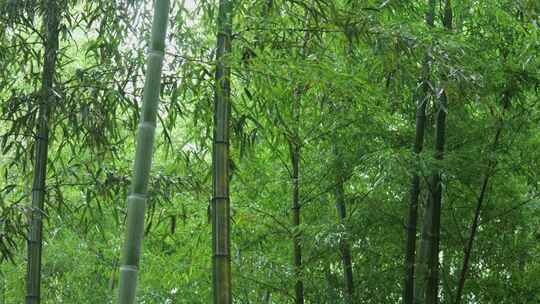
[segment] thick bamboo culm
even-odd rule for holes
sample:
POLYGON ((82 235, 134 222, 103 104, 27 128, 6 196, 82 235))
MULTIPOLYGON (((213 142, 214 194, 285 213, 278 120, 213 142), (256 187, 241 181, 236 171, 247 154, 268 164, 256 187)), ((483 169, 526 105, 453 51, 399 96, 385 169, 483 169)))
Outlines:
POLYGON ((41 277, 42 255, 43 233, 43 220, 45 212, 46 183, 49 139, 49 118, 52 107, 55 102, 54 83, 57 61, 59 45, 59 33, 60 11, 56 1, 49 0, 44 2, 44 26, 45 32, 44 39, 44 59, 42 75, 42 84, 36 131, 34 168, 33 175, 30 221, 27 241, 28 251, 26 286, 26 295, 25 302, 28 304, 37 304, 41 303, 41 277))
POLYGON ((232 304, 231 279, 230 243, 230 212, 229 189, 229 129, 230 107, 230 69, 228 61, 231 50, 231 37, 232 9, 230 0, 219 0, 219 12, 217 22, 217 42, 215 84, 214 119, 213 150, 213 197, 212 201, 213 269, 213 304, 232 304))
POLYGON ((161 77, 165 46, 165 40, 170 2, 166 0, 156 0, 154 11, 150 45, 143 97, 143 102, 138 130, 131 188, 127 200, 127 219, 126 234, 124 243, 122 263, 120 269, 119 297, 118 304, 135 304, 141 245, 144 231, 144 220, 146 204, 148 197, 148 183, 152 159, 154 138, 159 100, 161 77))

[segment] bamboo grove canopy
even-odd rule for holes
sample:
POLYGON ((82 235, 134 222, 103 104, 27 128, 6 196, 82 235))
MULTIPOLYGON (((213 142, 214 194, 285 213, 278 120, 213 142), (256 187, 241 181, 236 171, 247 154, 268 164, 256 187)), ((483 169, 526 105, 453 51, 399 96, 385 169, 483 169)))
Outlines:
POLYGON ((540 303, 540 100, 540 2, 532 0, 471 1, 431 0, 405 1, 383 0, 352 1, 344 0, 151 0, 76 1, 68 0, 1 0, 0 9, 0 303, 294 303, 434 303, 540 303))

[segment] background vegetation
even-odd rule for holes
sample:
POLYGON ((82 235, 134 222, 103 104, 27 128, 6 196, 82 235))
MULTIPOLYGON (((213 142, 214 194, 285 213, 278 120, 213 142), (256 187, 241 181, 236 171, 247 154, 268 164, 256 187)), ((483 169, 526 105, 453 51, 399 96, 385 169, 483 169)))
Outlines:
MULTIPOLYGON (((232 9, 231 53, 224 58, 231 69, 230 148, 229 160, 232 285, 233 303, 300 303, 300 294, 306 303, 405 303, 406 253, 412 253, 416 264, 417 290, 424 290, 422 275, 435 275, 439 303, 540 303, 540 107, 538 95, 540 79, 540 4, 533 0, 461 1, 233 0, 232 9), (441 189, 440 229, 430 224, 438 217, 429 206, 436 206, 435 189, 441 189), (418 210, 411 209, 411 180, 418 178, 418 210), (435 267, 430 267, 420 247, 434 244, 435 267), (415 144, 420 129, 425 129, 422 148, 415 144), (418 214, 416 229, 411 230, 410 217, 418 214), (407 232, 416 241, 412 247, 406 247, 407 232), (424 113, 426 122, 419 128, 417 115, 424 113), (444 154, 435 144, 443 138, 444 154), (457 297, 463 276, 463 298, 457 297)), ((113 303, 116 299, 128 195, 141 104, 153 6, 153 1, 0 0, 0 303, 22 303, 26 293, 27 239, 35 213, 44 215, 41 287, 42 303, 113 303), (41 122, 49 129, 43 209, 32 208, 39 136, 41 122), (56 55, 50 85, 46 80, 47 53, 56 55), (50 27, 50 6, 54 4, 59 26, 50 27), (53 30, 58 36, 58 46, 51 45, 53 30), (49 109, 48 117, 40 115, 44 103, 49 109)), ((145 223, 138 291, 138 303, 210 303, 212 298, 212 150, 218 1, 171 1, 153 160, 145 223)))

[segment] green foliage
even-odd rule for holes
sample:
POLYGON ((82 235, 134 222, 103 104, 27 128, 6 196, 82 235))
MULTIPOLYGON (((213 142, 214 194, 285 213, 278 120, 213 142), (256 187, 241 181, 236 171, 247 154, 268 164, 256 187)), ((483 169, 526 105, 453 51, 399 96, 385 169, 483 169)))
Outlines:
MULTIPOLYGON (((443 30, 438 1, 433 30, 425 26, 426 1, 234 1, 231 64, 231 142, 229 168, 231 204, 231 256, 234 303, 294 303, 293 237, 301 234, 305 303, 344 303, 344 283, 339 246, 344 239, 351 245, 356 303, 398 303, 402 294, 405 229, 410 180, 415 172, 421 177, 421 203, 427 195, 427 180, 433 169, 441 170, 443 188, 440 265, 441 303, 455 303, 455 293, 484 172, 490 171, 490 178, 469 265, 462 303, 537 303, 540 285, 540 198, 539 67, 540 38, 538 1, 452 1, 454 31, 443 30), (430 93, 435 97, 443 87, 448 95, 445 160, 434 160, 435 102, 428 105, 424 150, 418 158, 411 153, 415 134, 415 102, 421 94, 422 65, 426 51, 431 54, 430 93), (296 142, 301 146, 300 179, 301 226, 291 226, 291 172, 289 143, 298 127, 296 142), (347 218, 340 225, 335 205, 336 175, 343 176, 347 218), (299 96, 300 119, 297 125, 292 108, 293 96, 299 96), (334 143, 343 166, 335 166, 334 143), (497 145, 492 144, 498 128, 502 131, 497 145)), ((126 214, 123 198, 127 196, 146 66, 145 61, 151 26, 151 5, 141 1, 62 1, 61 41, 56 71, 57 103, 51 121, 44 232, 42 287, 43 303, 114 303, 117 291, 120 250, 126 214)), ((141 303, 208 303, 212 302, 210 202, 212 194, 212 147, 217 1, 185 1, 171 1, 169 29, 158 112, 154 161, 148 189, 150 197, 145 220, 138 298, 141 303)), ((34 134, 43 60, 41 4, 34 1, 0 1, 0 277, 0 302, 23 303, 27 220, 31 191, 34 134)))

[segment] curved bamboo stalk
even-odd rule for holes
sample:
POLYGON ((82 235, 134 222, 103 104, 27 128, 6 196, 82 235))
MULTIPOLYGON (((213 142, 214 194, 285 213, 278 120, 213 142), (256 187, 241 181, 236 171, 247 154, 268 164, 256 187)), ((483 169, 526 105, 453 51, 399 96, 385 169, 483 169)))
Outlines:
MULTIPOLYGON (((455 304, 460 304, 463 296, 464 286, 470 261, 472 248, 478 228, 480 224, 480 215, 484 201, 488 191, 487 189, 489 184, 490 178, 497 165, 497 162, 493 160, 489 160, 488 162, 486 171, 483 173, 480 190, 477 200, 474 216, 471 226, 469 235, 464 252, 464 257, 459 279, 456 293, 455 304)), ((493 142, 491 146, 493 151, 498 148, 504 125, 504 114, 498 121, 496 130, 493 142)), ((503 97, 503 114, 508 111, 510 104, 511 94, 510 92, 506 92, 503 97)))
POLYGON ((165 47, 165 40, 170 2, 166 0, 156 0, 154 10, 151 39, 143 97, 143 102, 138 130, 132 181, 130 193, 127 198, 127 224, 122 263, 120 270, 119 297, 118 302, 122 304, 135 304, 137 279, 139 264, 141 243, 144 231, 144 219, 146 204, 148 197, 148 182, 152 159, 154 138, 159 99, 162 66, 165 47))

